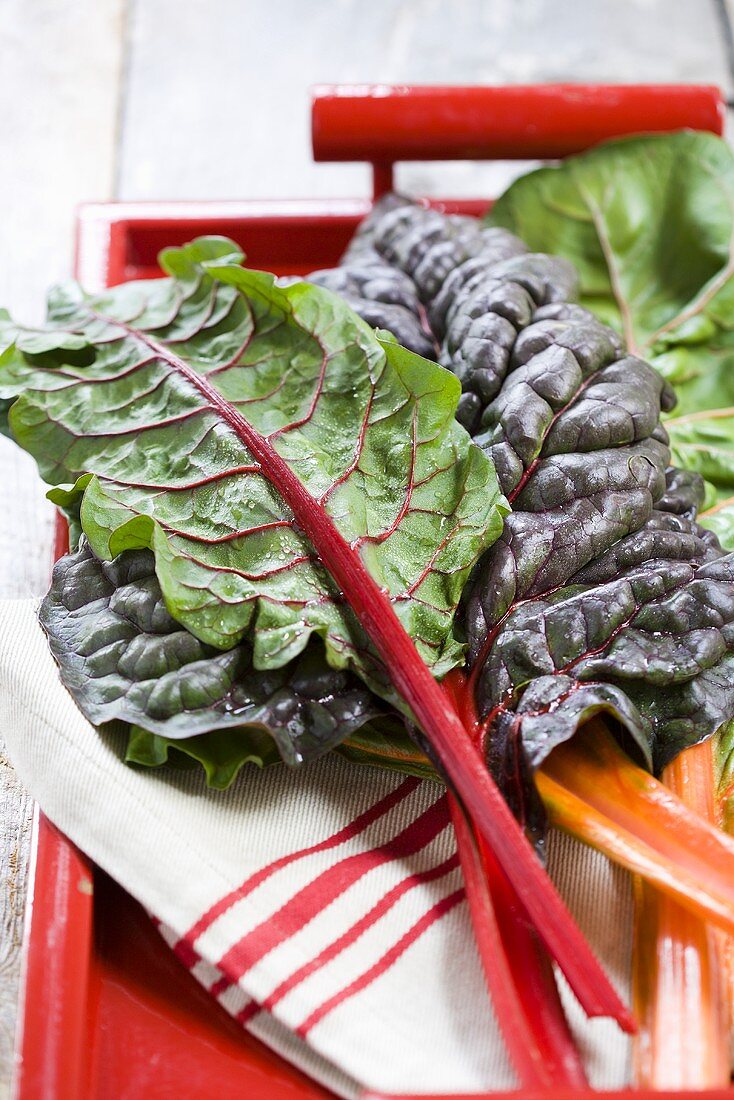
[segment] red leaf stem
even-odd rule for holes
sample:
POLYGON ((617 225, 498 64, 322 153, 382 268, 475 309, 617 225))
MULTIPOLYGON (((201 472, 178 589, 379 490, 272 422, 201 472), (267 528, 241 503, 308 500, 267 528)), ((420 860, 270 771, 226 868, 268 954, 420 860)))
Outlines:
POLYGON ((244 444, 261 467, 263 476, 276 488, 352 608, 388 670, 394 685, 409 707, 432 746, 448 778, 462 800, 478 833, 483 837, 512 884, 540 938, 565 975, 576 996, 589 1016, 613 1016, 626 1031, 634 1030, 633 1018, 614 990, 490 776, 482 758, 448 698, 425 665, 396 614, 390 600, 369 573, 358 554, 346 542, 323 507, 310 494, 267 437, 262 436, 203 376, 159 341, 114 319, 102 318, 142 342, 175 373, 185 378, 244 444))
POLYGON ((588 1088, 585 1073, 562 1007, 550 959, 531 927, 513 888, 489 849, 476 835, 456 798, 450 794, 449 802, 475 936, 486 982, 492 1001, 497 1022, 521 1087, 527 1089, 559 1087, 588 1088))

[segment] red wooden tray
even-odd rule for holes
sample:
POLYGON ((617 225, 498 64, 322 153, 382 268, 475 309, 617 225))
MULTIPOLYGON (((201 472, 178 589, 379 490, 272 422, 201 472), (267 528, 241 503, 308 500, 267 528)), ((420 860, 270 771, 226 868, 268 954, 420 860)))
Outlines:
MULTIPOLYGON (((23 989, 17 1045, 16 1100, 174 1100, 209 1100, 211 1096, 236 1094, 251 1100, 308 1100, 332 1096, 243 1032, 176 961, 139 905, 90 862, 40 814, 34 828, 32 886, 26 925, 23 989)), ((698 86, 561 86, 499 88, 319 87, 313 99, 313 142, 315 160, 365 160, 373 164, 375 196, 391 187, 393 164, 398 160, 559 158, 618 134, 688 128, 722 133, 725 105, 718 88, 698 86)), ((241 243, 251 266, 294 275, 335 264, 372 200, 278 202, 89 204, 79 211, 75 273, 89 290, 158 274, 158 249, 206 233, 225 233, 241 243)), ((487 200, 434 200, 441 209, 479 214, 490 205, 487 200)), ((647 1094, 651 1096, 732 1097, 730 1089, 705 1093, 647 1094)), ((555 1090, 526 1099, 561 1100, 572 1093, 555 1090)), ((66 534, 58 525, 56 557, 65 550, 66 534)))

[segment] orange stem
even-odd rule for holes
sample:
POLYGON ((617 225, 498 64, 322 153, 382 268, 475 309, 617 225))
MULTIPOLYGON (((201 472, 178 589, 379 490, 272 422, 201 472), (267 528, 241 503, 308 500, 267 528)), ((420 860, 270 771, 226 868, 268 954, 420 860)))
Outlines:
MULTIPOLYGON (((633 975, 633 1001, 640 1029, 635 1041, 635 1071, 637 1086, 655 1089, 710 1089, 728 1086, 730 1077, 728 1014, 725 995, 721 934, 677 901, 637 878, 635 884, 636 912, 633 975)), ((663 781, 686 806, 712 824, 716 821, 712 745, 710 740, 684 751, 663 772, 663 781)))
POLYGON ((599 719, 591 721, 570 741, 554 749, 537 774, 537 785, 552 824, 588 843, 678 901, 685 908, 732 933, 734 929, 734 841, 690 809, 683 799, 629 759, 599 719))

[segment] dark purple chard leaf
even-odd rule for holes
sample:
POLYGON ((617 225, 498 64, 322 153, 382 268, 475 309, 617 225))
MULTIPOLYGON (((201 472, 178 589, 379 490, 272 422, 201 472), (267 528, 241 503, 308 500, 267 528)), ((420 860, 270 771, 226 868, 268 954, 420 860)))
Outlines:
POLYGON ((511 612, 497 633, 484 662, 478 683, 481 708, 499 730, 509 721, 520 737, 531 767, 538 767, 555 745, 569 738, 580 724, 601 709, 613 715, 632 736, 644 760, 658 772, 683 749, 714 733, 734 712, 734 555, 719 556, 707 561, 707 553, 683 561, 660 557, 628 570, 606 585, 569 585, 547 598, 528 601, 511 612))
MULTIPOLYGON (((470 601, 489 631, 517 600, 535 596, 567 583, 573 575, 616 543, 636 531, 650 519, 654 503, 665 494, 669 453, 659 421, 660 402, 671 398, 659 376, 641 360, 623 356, 614 340, 605 340, 597 322, 539 320, 523 329, 513 348, 505 381, 496 398, 485 406, 476 440, 494 460, 500 483, 514 506, 495 551, 482 565, 483 588, 474 591, 470 601)), ((478 636, 471 644, 474 658, 481 646, 478 636)))
POLYGON ((722 555, 715 537, 694 522, 705 497, 699 474, 671 468, 668 440, 659 415, 674 406, 673 390, 646 363, 625 353, 621 337, 574 301, 578 277, 568 261, 533 253, 503 228, 483 229, 469 218, 453 218, 393 197, 367 220, 344 260, 344 279, 363 256, 371 256, 412 282, 440 348, 439 361, 459 376, 463 391, 457 415, 493 461, 502 488, 514 507, 500 538, 486 554, 465 594, 465 615, 479 711, 492 717, 488 745, 494 772, 518 815, 530 825, 535 812, 529 785, 522 780, 558 742, 599 709, 607 710, 628 730, 640 756, 659 767, 681 747, 710 733, 732 707, 728 685, 728 579, 697 572, 722 555), (706 610, 709 597, 718 600, 722 620, 706 610), (655 700, 660 684, 665 685, 665 703, 655 700))
POLYGON ((376 254, 366 255, 361 254, 347 265, 315 272, 308 276, 308 281, 336 293, 373 328, 389 331, 400 344, 429 359, 436 359, 436 345, 421 312, 421 306, 414 284, 404 273, 388 264, 376 254))
MULTIPOLYGON (((554 746, 572 736, 579 724, 600 710, 610 713, 629 734, 640 756, 658 771, 683 748, 712 734, 734 711, 734 559, 724 555, 714 535, 693 520, 703 495, 700 477, 668 468, 670 450, 659 422, 660 406, 671 407, 671 392, 647 364, 623 353, 612 333, 580 312, 540 310, 508 349, 506 375, 498 394, 484 406, 476 440, 494 460, 501 485, 513 507, 499 541, 486 553, 468 589, 465 608, 472 674, 480 716, 486 720, 494 773, 507 781, 539 766, 554 746)), ((509 795, 522 809, 528 788, 521 781, 509 795)))
MULTIPOLYGON (((544 306, 550 318, 592 317, 578 306, 565 304, 578 290, 575 269, 565 260, 529 253, 525 244, 505 229, 483 227, 475 218, 446 215, 393 195, 381 201, 363 224, 345 256, 342 267, 329 274, 335 289, 358 274, 365 262, 380 266, 386 280, 393 274, 406 289, 404 303, 410 301, 413 314, 429 327, 441 363, 460 379, 463 390, 456 417, 469 431, 475 431, 487 402, 496 395, 507 372, 510 353, 518 334, 544 306)), ((365 296, 373 295, 371 285, 362 280, 361 293, 365 296)), ((384 327, 391 329, 387 318, 384 327)))
POLYGON ((391 202, 379 204, 364 223, 345 257, 346 265, 369 251, 403 272, 411 279, 424 306, 429 307, 444 285, 445 281, 457 267, 469 260, 480 258, 485 266, 528 252, 526 246, 516 237, 504 230, 486 229, 475 218, 459 215, 447 215, 408 200, 391 197, 391 202))
POLYGON ((690 520, 696 520, 704 501, 705 493, 705 485, 700 475, 692 471, 679 469, 672 467, 666 471, 666 487, 664 495, 656 502, 656 508, 661 511, 666 511, 680 516, 690 520))
POLYGON ((732 243, 734 232, 734 157, 730 144, 708 132, 683 131, 638 136, 601 144, 554 166, 535 171, 514 182, 487 215, 492 224, 516 231, 532 246, 567 258, 580 272, 580 301, 623 335, 628 350, 645 357, 676 389, 679 405, 666 422, 674 464, 698 471, 707 483, 707 509, 713 508, 711 524, 725 546, 734 549, 734 331, 731 324, 734 295, 732 243))
POLYGON ((313 273, 308 280, 339 293, 370 325, 390 331, 400 343, 432 359, 439 358, 442 324, 435 319, 447 310, 455 295, 456 286, 452 279, 457 266, 473 259, 472 274, 483 273, 491 266, 526 252, 525 246, 515 237, 503 230, 483 228, 476 219, 462 216, 446 216, 392 193, 381 200, 360 227, 338 268, 313 273))
POLYGON ((112 562, 99 561, 84 540, 78 552, 64 557, 55 565, 52 585, 40 608, 40 618, 64 683, 89 721, 96 725, 119 719, 134 726, 127 757, 139 763, 162 763, 173 748, 201 761, 217 786, 232 778, 242 763, 251 758, 267 763, 279 757, 292 766, 318 757, 374 719, 387 716, 387 708, 352 675, 328 667, 314 645, 286 667, 264 671, 253 669, 251 650, 243 643, 224 653, 206 645, 182 627, 167 612, 155 572, 152 552, 127 550, 112 562))

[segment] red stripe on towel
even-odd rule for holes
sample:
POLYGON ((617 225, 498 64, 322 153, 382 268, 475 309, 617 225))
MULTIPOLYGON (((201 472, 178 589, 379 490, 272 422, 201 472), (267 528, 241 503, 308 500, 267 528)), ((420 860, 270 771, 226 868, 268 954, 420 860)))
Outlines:
POLYGON ((446 796, 443 795, 399 834, 381 846, 346 857, 320 874, 291 898, 275 913, 256 927, 232 947, 215 965, 234 983, 264 956, 298 932, 351 886, 373 868, 392 860, 414 855, 425 847, 449 825, 450 820, 446 796))
POLYGON ((251 875, 238 887, 213 904, 175 945, 174 950, 179 959, 189 968, 193 967, 200 958, 193 945, 198 938, 221 916, 240 900, 245 897, 280 869, 301 858, 336 847, 357 836, 411 794, 419 785, 421 780, 409 776, 396 788, 347 825, 326 839, 312 846, 284 855, 251 875))
POLYGON ((360 976, 342 990, 328 999, 308 1016, 306 1020, 294 1031, 302 1038, 327 1015, 346 1001, 366 988, 387 971, 410 946, 432 925, 457 905, 464 897, 464 889, 460 888, 438 902, 418 920, 382 958, 360 976))
POLYGON ((409 875, 385 894, 367 913, 313 959, 305 964, 278 985, 274 991, 260 1004, 254 1001, 249 1002, 236 1016, 238 1022, 245 1024, 262 1009, 269 1011, 294 988, 337 956, 354 942, 392 908, 402 896, 415 886, 431 882, 448 874, 459 865, 458 854, 454 853, 440 864, 424 871, 409 875))

